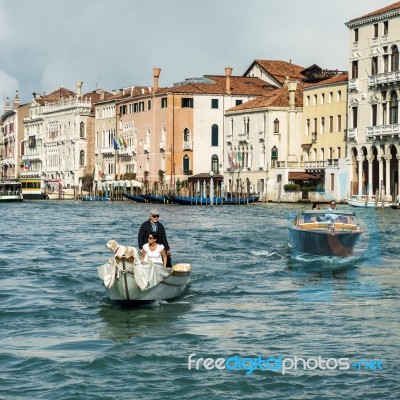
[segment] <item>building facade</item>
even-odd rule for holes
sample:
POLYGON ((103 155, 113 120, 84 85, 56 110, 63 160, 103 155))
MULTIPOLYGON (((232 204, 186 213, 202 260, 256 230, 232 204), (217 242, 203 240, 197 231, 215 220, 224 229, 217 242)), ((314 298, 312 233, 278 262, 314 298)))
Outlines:
MULTIPOLYGON (((347 188, 346 182, 348 177, 346 159, 346 147, 345 136, 347 112, 347 92, 348 74, 334 71, 321 71, 333 75, 321 82, 304 89, 303 96, 303 118, 302 159, 305 171, 311 176, 315 177, 313 184, 322 189, 326 199, 334 198, 338 201, 344 201, 347 188)), ((314 200, 323 200, 315 197, 314 200)))
POLYGON ((400 78, 399 58, 400 36, 400 3, 396 3, 345 23, 349 30, 349 70, 350 74, 348 88, 348 123, 347 136, 349 177, 348 182, 348 195, 355 195, 366 194, 370 196, 377 193, 388 201, 395 200, 399 192, 399 178, 400 150, 399 137, 400 133, 399 116, 400 78))

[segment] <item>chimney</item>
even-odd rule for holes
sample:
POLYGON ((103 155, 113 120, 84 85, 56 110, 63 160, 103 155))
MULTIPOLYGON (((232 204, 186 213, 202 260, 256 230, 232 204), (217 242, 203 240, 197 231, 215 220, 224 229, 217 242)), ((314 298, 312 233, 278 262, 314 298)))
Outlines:
POLYGON ((296 101, 295 95, 297 87, 297 82, 295 81, 291 81, 293 82, 288 82, 289 98, 289 107, 290 109, 294 109, 295 107, 295 99, 296 101))
POLYGON ((100 93, 100 99, 101 101, 105 100, 105 92, 103 89, 100 93))
POLYGON ((226 80, 226 94, 231 94, 231 81, 232 69, 231 67, 227 67, 225 68, 226 80))
POLYGON ((20 101, 18 91, 17 89, 13 102, 13 109, 15 109, 19 107, 20 105, 20 101))
POLYGON ((154 94, 158 89, 158 80, 160 75, 161 69, 162 68, 155 67, 157 68, 153 68, 153 70, 154 84, 153 82, 154 94))
POLYGON ((76 84, 77 97, 81 97, 81 90, 83 83, 82 81, 77 81, 76 84))
POLYGON ((11 110, 10 103, 9 104, 9 99, 7 96, 5 105, 4 110, 4 112, 7 112, 11 110))

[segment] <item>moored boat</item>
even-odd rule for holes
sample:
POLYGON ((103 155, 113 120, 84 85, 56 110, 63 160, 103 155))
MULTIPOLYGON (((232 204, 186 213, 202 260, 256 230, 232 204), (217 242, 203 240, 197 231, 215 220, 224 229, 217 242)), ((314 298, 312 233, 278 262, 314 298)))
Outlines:
POLYGON ((190 264, 177 264, 170 268, 166 268, 162 265, 145 263, 132 259, 118 258, 114 258, 98 268, 98 275, 104 284, 111 300, 122 302, 145 302, 159 300, 168 300, 182 295, 186 290, 192 268, 190 264))
POLYGON ((142 197, 148 202, 152 203, 156 203, 161 204, 168 203, 169 199, 169 197, 165 196, 160 196, 149 194, 142 194, 141 197, 142 197))
POLYGON ((224 198, 223 203, 225 205, 244 205, 254 203, 258 201, 259 200, 259 196, 251 196, 247 197, 229 198, 224 198))
POLYGON ((370 196, 362 195, 354 195, 349 198, 346 198, 345 201, 348 204, 352 206, 359 207, 375 207, 379 208, 384 207, 390 207, 391 203, 390 202, 380 201, 375 197, 375 195, 370 196))
POLYGON ((258 201, 259 197, 258 196, 242 197, 235 198, 215 197, 212 198, 208 197, 191 197, 171 196, 170 198, 172 202, 177 204, 184 205, 245 205, 253 203, 258 201))
POLYGON ((130 200, 135 202, 144 203, 146 201, 144 197, 140 195, 136 195, 125 193, 123 193, 123 197, 124 197, 130 200))
POLYGON ((19 180, 22 186, 22 190, 21 190, 24 200, 41 200, 46 199, 45 186, 45 182, 42 178, 25 177, 21 177, 19 180))
POLYGON ((82 197, 82 201, 110 201, 112 200, 108 197, 98 196, 93 196, 87 195, 82 197))
POLYGON ((1 181, 0 184, 0 202, 16 202, 21 201, 23 200, 22 187, 20 182, 14 181, 1 181))
POLYGON ((219 197, 213 197, 212 199, 209 197, 192 197, 174 196, 170 196, 171 201, 176 204, 185 205, 222 205, 223 203, 223 198, 219 197))
POLYGON ((304 211, 295 216, 289 228, 289 246, 292 252, 296 254, 307 254, 319 256, 331 256, 344 257, 351 256, 354 252, 354 248, 363 231, 356 222, 354 213, 343 211, 314 211, 304 211))

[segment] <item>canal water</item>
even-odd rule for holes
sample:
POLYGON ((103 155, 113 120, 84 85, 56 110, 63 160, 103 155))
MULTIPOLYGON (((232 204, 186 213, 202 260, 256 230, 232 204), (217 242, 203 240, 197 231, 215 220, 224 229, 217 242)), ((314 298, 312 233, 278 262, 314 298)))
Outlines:
POLYGON ((44 399, 54 400, 179 399, 400 399, 399 362, 400 325, 399 320, 400 281, 399 210, 355 209, 364 230, 354 257, 344 260, 302 257, 291 259, 287 243, 289 218, 296 212, 310 205, 264 204, 222 207, 159 205, 161 223, 165 225, 173 254, 173 262, 190 262, 193 268, 190 285, 184 296, 173 301, 152 303, 134 308, 120 307, 109 300, 95 269, 112 257, 104 244, 111 238, 123 244, 136 246, 138 229, 148 215, 149 205, 124 202, 26 201, 20 204, 1 204, 0 261, 0 396, 1 400, 44 399))

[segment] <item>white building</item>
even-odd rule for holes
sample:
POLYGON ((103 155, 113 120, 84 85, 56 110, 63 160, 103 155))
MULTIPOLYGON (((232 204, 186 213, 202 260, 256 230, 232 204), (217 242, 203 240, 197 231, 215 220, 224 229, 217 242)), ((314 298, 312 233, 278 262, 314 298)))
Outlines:
POLYGON ((400 80, 399 55, 400 41, 400 2, 391 5, 345 23, 349 29, 350 69, 348 101, 349 108, 347 137, 348 143, 349 182, 348 189, 349 195, 364 194, 372 195, 377 191, 389 201, 395 198, 399 192, 400 148, 399 137, 400 133, 399 116, 400 80))

